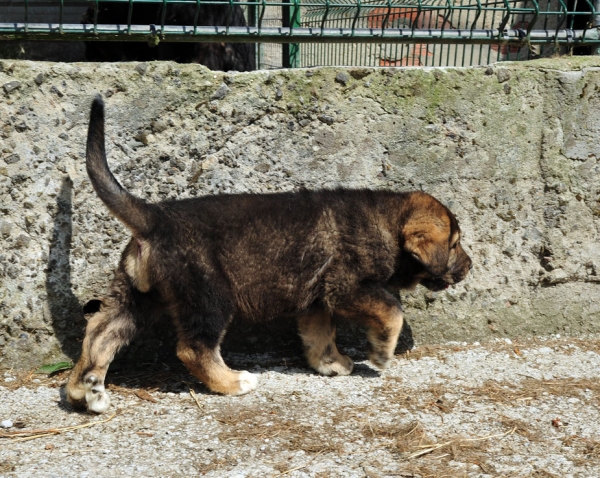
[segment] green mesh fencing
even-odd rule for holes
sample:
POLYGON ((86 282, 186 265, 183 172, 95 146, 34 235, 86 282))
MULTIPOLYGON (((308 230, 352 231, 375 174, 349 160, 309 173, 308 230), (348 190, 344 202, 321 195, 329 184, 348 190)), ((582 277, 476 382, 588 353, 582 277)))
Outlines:
POLYGON ((600 44, 599 0, 509 0, 493 1, 471 0, 343 0, 238 1, 111 0, 87 2, 63 0, 50 1, 22 0, 0 2, 0 41, 45 40, 146 42, 151 46, 163 42, 253 43, 258 45, 258 67, 333 65, 380 66, 475 65, 500 60, 520 60, 570 51, 594 52, 600 44), (44 7, 46 14, 38 14, 44 7))

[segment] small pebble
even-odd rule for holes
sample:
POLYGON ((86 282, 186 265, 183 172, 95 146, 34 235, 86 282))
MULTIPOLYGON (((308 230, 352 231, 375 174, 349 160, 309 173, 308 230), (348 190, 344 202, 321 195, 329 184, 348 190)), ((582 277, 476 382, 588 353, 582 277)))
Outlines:
POLYGON ((336 76, 336 82, 337 82, 345 86, 346 86, 349 80, 349 75, 345 72, 339 72, 336 76))
POLYGON ((5 428, 10 428, 13 426, 13 422, 10 420, 4 420, 0 423, 0 427, 5 428))
POLYGON ((3 88, 7 94, 11 92, 16 89, 20 88, 21 84, 19 81, 10 81, 12 82, 8 82, 3 85, 3 88))
POLYGON ((212 100, 221 99, 225 97, 229 92, 230 90, 228 86, 227 88, 227 85, 223 83, 219 88, 210 98, 212 100))
POLYGON ((333 124, 335 120, 332 116, 326 115, 319 115, 317 118, 322 122, 328 125, 332 125, 333 124))

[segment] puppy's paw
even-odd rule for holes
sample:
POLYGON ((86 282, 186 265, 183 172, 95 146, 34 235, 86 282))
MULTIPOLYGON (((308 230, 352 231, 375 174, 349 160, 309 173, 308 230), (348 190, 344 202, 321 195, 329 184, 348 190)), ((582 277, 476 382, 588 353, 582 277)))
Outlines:
POLYGON ((70 379, 66 386, 66 396, 67 400, 71 406, 77 409, 81 409, 85 410, 87 406, 85 398, 86 392, 85 386, 80 382, 75 381, 74 379, 70 379))
POLYGON ((391 357, 386 354, 376 351, 371 351, 369 354, 369 360, 378 368, 382 370, 388 368, 391 362, 392 357, 391 357))
POLYGON ((251 373, 247 371, 242 371, 238 373, 238 391, 234 391, 231 395, 242 395, 250 392, 256 389, 258 384, 258 379, 256 375, 251 373))
POLYGON ((100 414, 108 410, 110 403, 110 398, 102 382, 94 375, 86 376, 85 382, 84 380, 86 390, 85 397, 88 411, 100 414))
POLYGON ((321 374, 327 376, 349 375, 352 373, 354 366, 352 359, 346 355, 338 354, 335 360, 324 360, 315 367, 316 371, 321 374))

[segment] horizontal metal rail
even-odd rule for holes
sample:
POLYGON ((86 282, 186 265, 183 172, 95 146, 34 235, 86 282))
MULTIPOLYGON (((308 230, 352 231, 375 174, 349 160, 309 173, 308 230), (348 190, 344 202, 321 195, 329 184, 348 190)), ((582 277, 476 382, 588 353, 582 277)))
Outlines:
POLYGON ((146 26, 134 25, 102 25, 76 24, 0 23, 0 41, 10 40, 97 41, 121 41, 144 42, 152 38, 172 42, 217 42, 226 41, 232 43, 312 43, 316 41, 331 43, 421 43, 458 44, 464 43, 477 44, 542 44, 555 43, 569 45, 584 44, 600 44, 600 28, 593 28, 582 30, 533 30, 528 33, 522 29, 510 29, 500 32, 496 29, 423 29, 401 28, 342 28, 259 27, 177 26, 163 26, 161 32, 153 25, 146 26))

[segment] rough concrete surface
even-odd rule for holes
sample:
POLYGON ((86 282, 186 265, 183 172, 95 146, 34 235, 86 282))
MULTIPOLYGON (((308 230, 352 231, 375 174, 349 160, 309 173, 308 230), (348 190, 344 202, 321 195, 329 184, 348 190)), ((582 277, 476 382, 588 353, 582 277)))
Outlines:
MULTIPOLYGON (((331 378, 316 375, 286 355, 228 356, 230 362, 259 374, 259 389, 243 397, 224 397, 208 393, 179 368, 152 367, 109 374, 113 406, 101 417, 72 412, 63 400, 60 386, 65 377, 45 378, 27 373, 5 372, 0 379, 0 421, 11 421, 14 426, 0 431, 0 477, 179 477, 184 476, 231 477, 423 477, 516 477, 600 477, 600 340, 555 338, 515 342, 500 338, 482 345, 461 343, 417 349, 407 356, 397 356, 389 369, 380 374, 366 362, 358 363, 355 375, 331 378), (61 429, 92 423, 88 428, 61 429)), ((347 348, 351 356, 360 361, 361 353, 347 348)))
POLYGON ((165 63, 135 64, 68 64, 0 60, 0 367, 33 368, 45 362, 77 358, 85 322, 81 308, 105 292, 128 233, 109 213, 94 194, 84 169, 84 145, 90 101, 98 91, 106 97, 109 162, 119 179, 133 192, 149 200, 246 191, 259 192, 342 186, 400 190, 421 188, 437 196, 456 213, 464 232, 464 243, 474 260, 472 275, 459 286, 438 294, 419 289, 402 297, 416 343, 487 340, 497 336, 521 337, 557 333, 574 335, 600 332, 599 258, 600 192, 600 59, 565 58, 464 69, 399 69, 331 68, 233 74, 212 72, 200 66, 165 63))

